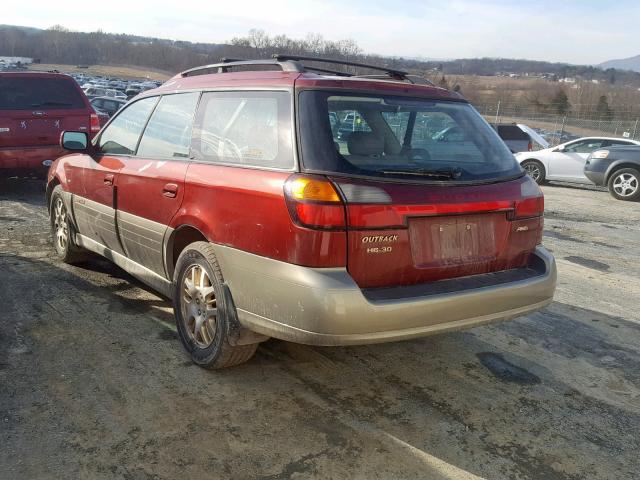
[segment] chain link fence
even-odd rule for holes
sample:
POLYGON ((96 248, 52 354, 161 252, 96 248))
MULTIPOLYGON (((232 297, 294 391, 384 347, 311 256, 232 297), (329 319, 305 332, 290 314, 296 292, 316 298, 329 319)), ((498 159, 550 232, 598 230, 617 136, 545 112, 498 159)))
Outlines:
POLYGON ((527 125, 535 130, 553 146, 581 137, 590 136, 605 136, 632 139, 640 141, 640 115, 635 116, 628 115, 624 118, 617 118, 610 115, 599 115, 595 112, 580 113, 576 112, 558 113, 551 113, 537 110, 531 107, 512 104, 502 104, 500 102, 494 105, 474 105, 489 123, 521 123, 527 125))

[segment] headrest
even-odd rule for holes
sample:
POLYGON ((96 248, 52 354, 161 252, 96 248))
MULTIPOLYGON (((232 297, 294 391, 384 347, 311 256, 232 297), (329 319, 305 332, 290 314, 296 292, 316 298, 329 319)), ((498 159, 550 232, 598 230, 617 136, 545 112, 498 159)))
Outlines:
POLYGON ((363 132, 359 131, 357 132, 353 132, 349 135, 347 144, 350 155, 357 155, 368 156, 381 155, 384 151, 384 138, 376 135, 372 132, 363 132))

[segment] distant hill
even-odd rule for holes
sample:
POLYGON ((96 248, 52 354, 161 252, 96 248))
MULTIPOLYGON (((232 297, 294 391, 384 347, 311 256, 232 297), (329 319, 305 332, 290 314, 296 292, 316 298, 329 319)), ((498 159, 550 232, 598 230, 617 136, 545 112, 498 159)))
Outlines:
MULTIPOLYGON (((70 31, 62 26, 57 25, 45 30, 20 26, 0 25, 0 56, 28 57, 45 64, 92 65, 131 65, 170 72, 181 71, 191 67, 218 62, 221 57, 234 58, 268 58, 275 53, 303 55, 356 61, 403 70, 440 79, 443 75, 514 76, 541 76, 551 80, 569 77, 611 85, 624 85, 640 87, 640 57, 635 57, 638 67, 636 72, 618 70, 629 66, 610 68, 505 58, 440 59, 393 57, 365 53, 353 39, 335 41, 323 39, 320 35, 310 35, 303 39, 290 38, 283 35, 270 36, 261 30, 250 30, 246 36, 233 38, 226 43, 197 43, 177 40, 143 37, 138 35, 70 31)), ((335 66, 339 70, 352 71, 347 67, 335 66)), ((369 73, 361 69, 358 73, 369 73)))
POLYGON ((623 70, 629 70, 637 72, 640 72, 640 55, 622 59, 616 59, 604 62, 598 65, 600 67, 604 69, 613 68, 623 70))

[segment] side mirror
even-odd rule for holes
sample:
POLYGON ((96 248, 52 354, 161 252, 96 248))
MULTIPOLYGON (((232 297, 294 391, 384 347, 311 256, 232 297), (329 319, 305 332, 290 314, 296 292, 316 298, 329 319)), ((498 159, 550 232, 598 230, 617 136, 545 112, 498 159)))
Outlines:
POLYGON ((562 146, 558 146, 555 150, 557 152, 563 152, 565 150, 565 146, 561 145, 562 146))
POLYGON ((71 151, 88 151, 89 141, 88 134, 85 132, 68 131, 64 131, 61 136, 60 141, 60 145, 63 149, 71 151))

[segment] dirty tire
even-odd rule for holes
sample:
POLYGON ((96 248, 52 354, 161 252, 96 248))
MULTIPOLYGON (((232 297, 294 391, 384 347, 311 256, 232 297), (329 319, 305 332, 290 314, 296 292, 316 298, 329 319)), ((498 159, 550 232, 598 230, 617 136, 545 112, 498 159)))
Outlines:
POLYGON ((542 163, 536 160, 531 159, 523 161, 521 165, 525 170, 529 176, 531 176, 538 185, 544 184, 546 180, 546 171, 542 163))
POLYGON ((82 262, 87 259, 87 251, 78 246, 75 242, 75 227, 71 221, 70 216, 63 198, 63 190, 61 186, 57 185, 52 192, 49 213, 50 211, 50 221, 52 233, 52 239, 57 256, 62 261, 69 264, 74 264, 82 262))
POLYGON ((190 355, 194 363, 205 368, 218 369, 239 365, 249 360, 256 351, 258 344, 238 345, 231 345, 228 340, 230 327, 226 312, 227 307, 223 293, 223 277, 211 244, 204 242, 196 242, 187 246, 181 253, 177 261, 174 276, 174 286, 173 305, 177 329, 181 342, 190 355), (216 312, 208 317, 208 312, 216 312))
POLYGON ((640 171, 633 168, 623 168, 614 172, 610 177, 607 183, 608 190, 613 197, 619 200, 628 201, 636 201, 640 199, 640 171))

